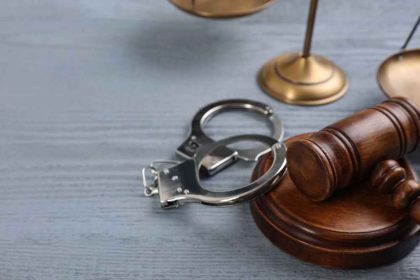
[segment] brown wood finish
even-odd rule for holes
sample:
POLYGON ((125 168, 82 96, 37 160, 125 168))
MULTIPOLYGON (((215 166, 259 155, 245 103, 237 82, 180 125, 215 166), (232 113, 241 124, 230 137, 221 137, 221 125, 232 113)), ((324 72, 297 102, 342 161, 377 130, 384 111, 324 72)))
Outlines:
POLYGON ((305 138, 290 144, 287 155, 288 167, 290 176, 297 187, 313 201, 322 201, 330 197, 336 190, 345 188, 366 177, 380 161, 391 159, 396 160, 417 149, 420 144, 420 113, 412 102, 404 98, 392 98, 372 108, 364 110, 335 123, 305 138))
POLYGON ((385 194, 391 194, 393 204, 395 208, 408 211, 411 218, 418 224, 420 224, 420 184, 413 180, 408 178, 405 170, 397 161, 391 160, 381 162, 377 165, 372 174, 372 186, 378 189, 385 194))
MULTIPOLYGON (((395 208, 391 196, 379 193, 376 188, 371 187, 368 178, 336 194, 328 200, 321 202, 314 202, 297 189, 290 176, 286 175, 272 191, 263 196, 258 198, 251 203, 251 210, 256 223, 260 229, 274 244, 290 254, 302 260, 327 267, 340 268, 368 268, 387 264, 397 261, 413 250, 419 241, 419 226, 411 220, 406 212, 395 208)), ((254 173, 254 178, 264 173, 270 167, 270 158, 267 157, 260 162, 254 173)), ((400 160, 401 166, 405 169, 406 178, 413 180, 417 177, 406 160, 400 160)), ((295 143, 312 137, 309 133, 286 140, 286 144, 289 148, 295 143)))

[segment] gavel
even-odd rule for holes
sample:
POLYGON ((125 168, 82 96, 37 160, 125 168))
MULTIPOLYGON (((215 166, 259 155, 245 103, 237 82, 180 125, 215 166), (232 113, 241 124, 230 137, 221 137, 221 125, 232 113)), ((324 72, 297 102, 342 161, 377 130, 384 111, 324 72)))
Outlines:
MULTIPOLYGON (((419 148, 420 144, 420 112, 412 102, 405 98, 397 97, 388 100, 372 108, 361 111, 326 127, 304 139, 292 142, 288 147, 287 158, 289 174, 297 188, 313 201, 322 201, 327 199, 337 190, 347 188, 353 184, 366 179, 376 167, 373 181, 378 187, 394 193, 394 204, 400 208, 409 207, 409 203, 415 203, 415 209, 420 210, 420 202, 416 202, 414 198, 420 197, 420 186, 415 182, 403 183, 405 179, 401 170, 394 174, 398 167, 395 162, 388 160, 397 160, 419 148)), ((420 213, 417 218, 420 223, 420 213)))
POLYGON ((388 160, 381 162, 377 165, 372 174, 371 185, 383 193, 391 195, 392 201, 395 208, 408 211, 411 218, 418 224, 420 224, 420 184, 413 180, 407 179, 407 175, 405 169, 401 167, 397 161, 393 160, 388 160))

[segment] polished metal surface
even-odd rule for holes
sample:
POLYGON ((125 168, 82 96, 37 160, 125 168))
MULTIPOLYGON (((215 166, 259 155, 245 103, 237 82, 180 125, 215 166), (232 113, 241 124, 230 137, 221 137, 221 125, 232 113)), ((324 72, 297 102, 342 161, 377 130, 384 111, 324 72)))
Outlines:
POLYGON ((311 0, 308 17, 306 31, 304 44, 302 56, 306 58, 310 56, 311 47, 312 43, 313 31, 316 18, 317 9, 318 5, 318 0, 311 0))
POLYGON ((258 82, 262 90, 272 97, 285 103, 303 105, 320 105, 332 102, 342 97, 346 92, 348 88, 348 81, 344 72, 332 62, 325 58, 310 53, 312 38, 318 3, 318 0, 311 0, 307 23, 303 53, 295 53, 285 54, 268 61, 261 69, 258 75, 258 82))
POLYGON ((385 60, 380 66, 377 73, 378 84, 385 94, 390 97, 399 96, 403 96, 409 98, 415 102, 420 109, 420 49, 411 49, 393 55, 385 60))
POLYGON ((196 16, 202 17, 213 18, 231 18, 244 16, 258 12, 266 8, 272 4, 275 0, 170 0, 171 3, 181 10, 196 16))
MULTIPOLYGON (((159 193, 161 207, 165 209, 179 206, 183 203, 189 202, 217 206, 227 206, 250 200, 268 191, 282 176, 285 172, 286 168, 286 149, 285 145, 272 138, 267 136, 250 134, 229 137, 202 147, 198 149, 194 158, 188 159, 183 162, 177 164, 170 162, 159 170, 153 164, 143 169, 143 182, 146 196, 152 196, 159 193), (242 141, 257 141, 265 145, 270 148, 273 159, 272 164, 268 171, 262 176, 245 186, 230 191, 220 192, 209 191, 201 186, 199 176, 199 170, 207 154, 220 147, 224 147, 242 141), (148 181, 147 177, 147 171, 151 171, 152 179, 148 181)), ((252 160, 257 161, 261 155, 267 154, 263 150, 252 160)), ((238 159, 251 160, 248 158, 241 158, 239 155, 238 159)))
POLYGON ((348 81, 344 72, 332 62, 321 56, 313 55, 305 57, 300 53, 292 53, 282 55, 271 60, 263 66, 258 75, 258 81, 261 88, 269 95, 276 99, 289 104, 308 105, 320 105, 332 102, 342 97, 346 92, 348 88, 348 81))
MULTIPOLYGON (((183 158, 190 159, 196 155, 196 151, 201 147, 215 142, 206 135, 203 129, 205 126, 213 117, 222 112, 239 110, 257 113, 263 116, 270 124, 272 132, 272 138, 281 141, 283 137, 284 133, 282 122, 273 112, 272 108, 265 104, 256 101, 243 99, 230 99, 216 102, 208 105, 200 109, 196 114, 191 122, 189 135, 185 141, 177 148, 177 154, 183 158)), ((262 151, 267 149, 267 147, 257 147, 249 149, 237 149, 233 150, 220 144, 218 147, 210 152, 202 162, 202 169, 210 176, 215 174, 231 164, 239 157, 243 159, 252 160, 262 151)))
POLYGON ((415 102, 420 109, 420 49, 415 49, 405 50, 420 23, 420 17, 419 17, 409 34, 401 49, 401 51, 389 57, 384 61, 380 65, 377 72, 377 80, 379 85, 382 90, 388 97, 401 96, 409 98, 415 102))

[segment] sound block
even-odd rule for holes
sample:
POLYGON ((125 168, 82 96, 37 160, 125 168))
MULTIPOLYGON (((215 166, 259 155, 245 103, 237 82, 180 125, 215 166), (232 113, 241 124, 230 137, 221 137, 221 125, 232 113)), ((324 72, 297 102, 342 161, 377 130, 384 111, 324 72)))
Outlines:
MULTIPOLYGON (((269 240, 284 251, 304 261, 330 268, 369 268, 389 264, 402 258, 412 251, 417 245, 419 241, 419 227, 409 218, 407 213, 394 209, 390 196, 381 194, 370 185, 370 178, 366 178, 356 185, 336 193, 331 199, 321 202, 313 202, 303 195, 295 186, 288 174, 269 192, 251 202, 251 211, 257 226, 269 240)), ((271 159, 268 155, 258 163, 254 171, 254 179, 263 174, 270 167, 271 159)), ((406 160, 401 160, 400 164, 406 169, 408 176, 412 179, 416 179, 415 172, 406 160)), ((309 136, 307 134, 294 137, 286 141, 286 145, 297 139, 309 136)))

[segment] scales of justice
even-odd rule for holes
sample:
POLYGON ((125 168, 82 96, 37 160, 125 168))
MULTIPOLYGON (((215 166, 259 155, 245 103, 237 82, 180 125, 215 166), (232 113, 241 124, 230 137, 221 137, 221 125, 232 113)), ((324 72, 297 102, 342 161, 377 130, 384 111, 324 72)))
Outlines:
MULTIPOLYGON (((346 93, 348 86, 348 80, 344 72, 330 60, 318 55, 311 54, 311 44, 318 3, 318 0, 311 0, 310 5, 304 45, 302 52, 290 53, 284 54, 270 60, 260 70, 258 76, 258 82, 262 90, 274 98, 280 101, 291 104, 308 105, 320 105, 332 102, 340 98, 346 93)), ((170 2, 180 9, 190 14, 197 16, 209 18, 234 18, 249 15, 260 11, 270 6, 274 0, 170 0, 170 2)))

